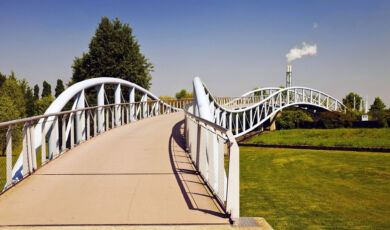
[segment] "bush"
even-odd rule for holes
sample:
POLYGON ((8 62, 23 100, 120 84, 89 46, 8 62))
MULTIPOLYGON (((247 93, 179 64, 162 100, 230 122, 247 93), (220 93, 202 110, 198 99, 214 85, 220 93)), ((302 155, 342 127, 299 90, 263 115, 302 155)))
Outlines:
POLYGON ((304 128, 309 122, 313 122, 312 118, 305 112, 301 110, 297 110, 293 111, 283 111, 279 117, 277 117, 276 121, 276 125, 277 129, 285 129, 304 128))
POLYGON ((386 127, 386 124, 381 121, 355 121, 352 123, 352 127, 355 128, 381 128, 386 127))
POLYGON ((390 127, 390 112, 388 111, 372 111, 374 112, 370 112, 372 119, 378 121, 382 126, 380 127, 390 127))
POLYGON ((352 123, 354 120, 351 114, 347 114, 340 112, 321 112, 319 117, 317 121, 316 122, 316 127, 319 128, 324 128, 328 129, 335 128, 345 128, 352 127, 352 123))

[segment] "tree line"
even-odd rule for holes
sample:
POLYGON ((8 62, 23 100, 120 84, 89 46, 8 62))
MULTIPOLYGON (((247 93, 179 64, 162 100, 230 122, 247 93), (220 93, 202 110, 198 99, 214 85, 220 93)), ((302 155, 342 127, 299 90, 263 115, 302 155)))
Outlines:
POLYGON ((24 79, 21 80, 16 78, 14 71, 8 76, 0 72, 0 122, 34 116, 43 114, 48 107, 54 100, 54 98, 59 96, 63 92, 65 88, 62 80, 58 78, 54 96, 52 94, 51 85, 46 81, 43 82, 42 87, 42 92, 40 95, 40 88, 37 83, 33 88, 29 86, 28 82, 24 79))

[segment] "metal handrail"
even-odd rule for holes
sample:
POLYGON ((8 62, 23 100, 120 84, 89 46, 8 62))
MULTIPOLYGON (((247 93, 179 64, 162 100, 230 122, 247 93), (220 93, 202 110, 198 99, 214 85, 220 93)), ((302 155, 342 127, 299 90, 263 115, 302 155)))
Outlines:
POLYGON ((173 100, 169 102, 175 102, 179 107, 175 107, 168 104, 161 100, 151 100, 138 102, 112 104, 82 108, 54 113, 50 113, 42 115, 10 121, 0 123, 0 128, 8 128, 6 136, 6 160, 5 164, 0 166, 5 168, 4 172, 6 172, 4 191, 15 185, 23 178, 34 172, 38 168, 36 155, 40 149, 42 153, 42 165, 53 159, 82 142, 98 135, 113 128, 129 123, 136 120, 173 112, 181 111, 185 104, 180 102, 184 102, 189 100, 173 100), (22 156, 23 160, 13 166, 12 159, 13 155, 12 142, 12 134, 17 124, 24 124, 22 131, 23 138, 22 143, 23 149, 18 160, 22 156), (104 127, 99 128, 97 116, 99 112, 105 113, 104 127), (86 114, 85 118, 81 119, 82 114, 86 114), (43 139, 37 141, 38 136, 43 139), (48 137, 48 142, 46 142, 46 134, 48 137), (79 127, 84 127, 81 131, 79 127), (82 124, 79 122, 86 122, 82 124))
POLYGON ((219 203, 229 215, 233 222, 237 220, 240 216, 239 181, 239 147, 231 131, 217 124, 204 119, 189 112, 189 105, 184 109, 185 115, 185 132, 187 151, 197 170, 219 203), (225 147, 226 143, 229 159, 229 163, 227 176, 224 165, 225 147))

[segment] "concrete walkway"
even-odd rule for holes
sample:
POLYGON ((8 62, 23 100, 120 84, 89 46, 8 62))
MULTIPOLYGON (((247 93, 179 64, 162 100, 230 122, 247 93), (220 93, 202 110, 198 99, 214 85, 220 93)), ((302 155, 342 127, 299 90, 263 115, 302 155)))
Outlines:
POLYGON ((183 148, 183 112, 172 114, 164 115, 135 122, 112 130, 96 137, 74 148, 41 168, 31 176, 21 182, 0 197, 0 226, 33 225, 153 225, 210 224, 229 224, 229 221, 196 172, 183 148))

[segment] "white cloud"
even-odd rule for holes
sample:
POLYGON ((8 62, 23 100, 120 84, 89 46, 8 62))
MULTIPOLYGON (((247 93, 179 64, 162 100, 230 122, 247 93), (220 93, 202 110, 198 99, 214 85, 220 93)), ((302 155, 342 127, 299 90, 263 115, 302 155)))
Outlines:
POLYGON ((314 22, 313 25, 313 27, 312 27, 314 30, 318 28, 319 24, 318 26, 318 23, 314 22))
POLYGON ((297 59, 299 59, 306 55, 313 56, 317 54, 317 46, 316 44, 312 45, 309 45, 304 42, 302 44, 302 48, 295 47, 291 49, 290 50, 288 54, 286 54, 286 58, 288 62, 291 62, 297 59))

